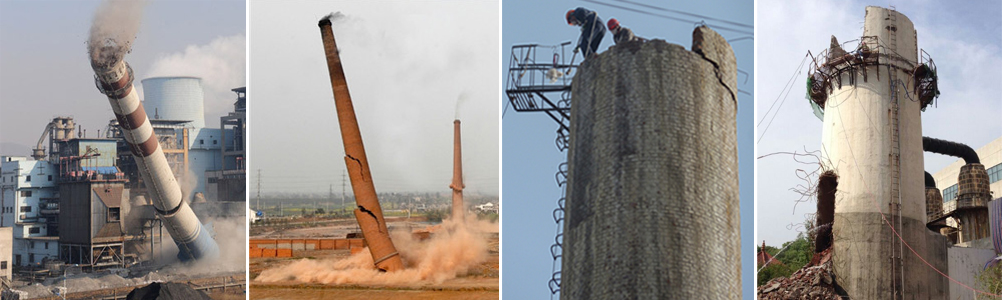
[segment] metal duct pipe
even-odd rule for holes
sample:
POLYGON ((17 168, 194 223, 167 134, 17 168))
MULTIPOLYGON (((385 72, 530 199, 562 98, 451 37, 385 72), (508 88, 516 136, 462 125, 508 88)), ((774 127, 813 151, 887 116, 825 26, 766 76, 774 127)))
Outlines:
POLYGON ((44 145, 43 144, 46 138, 52 130, 57 124, 53 121, 48 123, 43 131, 42 135, 40 137, 37 142, 36 147, 32 149, 32 155, 31 155, 34 160, 42 160, 46 157, 44 145))
POLYGON ((318 24, 324 46, 340 129, 345 151, 345 161, 357 206, 354 213, 370 250, 375 266, 382 271, 394 271, 403 269, 403 263, 389 236, 387 226, 385 222, 372 180, 361 136, 334 36, 329 15, 320 20, 318 24))
POLYGON ((454 220, 462 221, 464 217, 465 208, 463 198, 463 190, 465 186, 463 182, 462 168, 462 164, 460 124, 460 120, 454 120, 454 175, 450 187, 453 191, 452 200, 452 216, 454 220))
POLYGON ((928 188, 936 188, 936 183, 934 177, 928 172, 924 172, 925 178, 925 187, 928 188))
POLYGON ((928 137, 923 137, 923 147, 924 151, 936 153, 963 158, 967 164, 980 163, 979 157, 978 156, 974 149, 964 144, 928 137))
POLYGON ((208 231, 202 225, 190 207, 182 199, 182 193, 167 161, 141 102, 133 86, 133 73, 128 64, 118 56, 108 60, 102 56, 94 56, 91 61, 97 87, 103 94, 107 95, 124 137, 134 157, 141 176, 148 190, 156 212, 164 222, 169 233, 179 248, 178 258, 183 261, 216 258, 219 254, 219 248, 208 231))

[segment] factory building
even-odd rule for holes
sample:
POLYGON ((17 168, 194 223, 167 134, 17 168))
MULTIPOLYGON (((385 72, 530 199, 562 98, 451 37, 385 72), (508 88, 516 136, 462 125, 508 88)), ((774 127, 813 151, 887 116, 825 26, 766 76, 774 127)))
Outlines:
POLYGON ((239 87, 231 90, 237 94, 237 99, 234 103, 234 110, 227 115, 220 117, 220 131, 222 144, 219 151, 222 158, 222 169, 208 170, 206 174, 207 180, 206 197, 210 199, 216 199, 223 202, 242 201, 246 200, 246 163, 245 159, 246 133, 246 87, 239 87))
POLYGON ((6 289, 10 288, 12 279, 12 271, 13 267, 12 263, 13 255, 13 227, 0 227, 0 289, 6 289))
POLYGON ((128 204, 130 192, 125 185, 127 178, 116 166, 117 158, 117 141, 113 139, 99 138, 76 138, 61 142, 60 151, 50 154, 50 161, 56 162, 58 167, 58 186, 60 198, 59 222, 61 230, 57 236, 60 242, 58 256, 60 261, 71 264, 78 264, 88 269, 116 266, 122 266, 129 262, 135 261, 133 254, 125 249, 124 244, 130 238, 123 233, 123 206, 128 204))
POLYGON ((12 228, 13 265, 19 266, 38 265, 45 259, 58 257, 58 233, 59 193, 57 185, 57 167, 47 161, 30 160, 26 157, 2 156, 0 166, 0 202, 2 209, 0 216, 0 226, 12 228))

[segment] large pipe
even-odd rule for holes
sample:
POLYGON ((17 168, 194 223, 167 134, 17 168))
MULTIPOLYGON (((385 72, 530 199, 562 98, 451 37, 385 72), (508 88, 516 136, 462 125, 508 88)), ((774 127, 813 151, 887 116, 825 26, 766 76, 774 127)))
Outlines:
POLYGON ((923 137, 923 148, 925 151, 963 158, 967 164, 980 163, 978 155, 971 147, 964 144, 927 137, 923 137))
POLYGON ((452 200, 452 214, 453 220, 462 221, 464 217, 465 208, 463 198, 463 190, 465 186, 463 182, 462 168, 462 164, 460 124, 460 120, 454 120, 454 175, 450 187, 453 191, 452 200))
POLYGON ((934 178, 933 175, 928 172, 926 172, 924 173, 925 177, 925 187, 928 188, 936 188, 936 183, 934 178))
POLYGON ((111 57, 92 54, 91 64, 95 72, 96 85, 103 94, 107 95, 124 137, 135 159, 138 169, 152 199, 153 205, 179 249, 177 257, 183 261, 216 258, 219 254, 219 248, 208 231, 202 225, 190 207, 182 199, 182 192, 167 161, 141 102, 133 85, 134 76, 130 67, 119 55, 111 57))
POLYGON ((330 15, 320 20, 318 24, 320 29, 325 51, 340 130, 345 151, 345 161, 357 206, 354 213, 370 250, 375 266, 382 271, 394 271, 403 269, 403 263, 390 238, 372 180, 361 136, 332 29, 330 15))

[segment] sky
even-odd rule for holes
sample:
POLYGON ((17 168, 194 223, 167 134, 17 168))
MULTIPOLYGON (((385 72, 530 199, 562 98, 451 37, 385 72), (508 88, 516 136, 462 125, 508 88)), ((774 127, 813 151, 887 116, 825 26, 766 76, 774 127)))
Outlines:
POLYGON ((449 1, 395 2, 391 5, 356 2, 304 2, 257 1, 251 4, 250 25, 253 35, 250 40, 251 83, 248 89, 251 186, 256 188, 259 169, 262 193, 327 193, 333 183, 335 193, 340 193, 344 163, 344 150, 335 113, 328 69, 317 23, 321 17, 339 11, 346 17, 332 24, 377 192, 449 192, 453 163, 453 121, 458 117, 462 122, 463 162, 466 192, 499 195, 499 108, 496 104, 499 76, 499 3, 495 1, 459 2, 449 1))
MULTIPOLYGON (((56 116, 71 116, 86 130, 89 137, 97 137, 97 130, 103 131, 113 114, 107 98, 95 88, 93 74, 87 55, 85 42, 88 38, 91 21, 100 1, 0 1, 0 155, 28 156, 49 121, 56 116)), ((133 49, 125 58, 135 72, 137 88, 141 92, 140 80, 154 76, 197 76, 203 78, 206 126, 219 127, 219 117, 230 112, 236 97, 230 89, 245 85, 245 27, 246 13, 244 1, 152 1, 147 3, 133 49)))
MULTIPOLYGON (((762 1, 758 3, 757 29, 759 90, 755 123, 762 122, 757 131, 757 157, 777 152, 812 151, 820 149, 822 124, 813 114, 805 95, 806 67, 797 69, 808 50, 817 53, 828 48, 832 34, 842 43, 861 37, 866 5, 894 7, 913 22, 917 31, 918 47, 929 53, 938 67, 940 95, 938 103, 922 113, 923 135, 964 143, 976 149, 1002 136, 1002 124, 998 118, 1002 113, 1002 88, 1000 84, 1002 59, 1002 2, 992 0, 959 2, 925 1, 878 1, 872 2, 850 1, 762 1), (785 101, 780 94, 786 84, 795 73, 793 87, 785 101), (773 111, 765 115, 773 103, 777 103, 773 111)), ((803 167, 786 154, 757 159, 758 178, 757 201, 758 224, 756 242, 776 246, 794 239, 803 229, 802 223, 807 215, 816 212, 816 201, 795 204, 800 195, 788 190, 801 183, 794 171, 803 167)), ((929 153, 924 153, 925 170, 933 174, 958 158, 929 153)))
MULTIPOLYGON (((556 167, 566 160, 566 152, 559 152, 555 145, 557 123, 543 113, 517 112, 510 107, 503 114, 503 154, 502 229, 504 233, 502 245, 502 283, 504 296, 516 299, 545 299, 551 295, 547 284, 552 272, 552 259, 549 250, 554 241, 556 227, 552 215, 562 191, 555 182, 556 167)), ((597 11, 601 19, 617 18, 623 26, 631 28, 636 35, 649 38, 659 38, 691 49, 691 38, 696 18, 671 14, 694 22, 676 21, 601 4, 611 4, 637 9, 633 5, 608 1, 591 2, 583 1, 529 1, 507 0, 503 6, 502 63, 502 74, 506 74, 512 45, 537 43, 543 45, 557 45, 563 42, 576 42, 580 32, 578 27, 568 26, 564 18, 566 10, 583 7, 597 11)), ((739 89, 738 126, 739 172, 741 207, 742 267, 742 290, 744 299, 753 299, 753 273, 753 179, 753 109, 754 79, 738 74, 739 89)), ((749 25, 753 24, 753 1, 740 1, 695 1, 691 3, 671 3, 670 7, 655 1, 649 4, 749 25)), ((754 72, 753 39, 740 39, 732 43, 740 70, 750 75, 754 72)), ((745 34, 718 30, 728 40, 749 36, 745 34)), ((603 52, 614 43, 608 33, 598 51, 603 52)), ((507 101, 505 97, 498 102, 502 108, 507 101)), ((661 14, 670 14, 650 9, 640 9, 661 14)), ((502 90, 505 82, 500 82, 502 90)))

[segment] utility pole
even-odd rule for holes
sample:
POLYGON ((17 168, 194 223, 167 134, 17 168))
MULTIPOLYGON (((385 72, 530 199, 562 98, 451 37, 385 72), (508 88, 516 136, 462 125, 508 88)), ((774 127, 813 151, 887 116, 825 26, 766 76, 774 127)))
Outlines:
POLYGON ((260 211, 260 200, 261 194, 260 196, 261 184, 261 169, 258 169, 257 180, 257 196, 256 210, 260 211))
POLYGON ((326 207, 325 212, 329 214, 330 212, 329 205, 333 200, 333 184, 330 184, 329 189, 329 196, 325 206, 326 207))
POLYGON ((341 204, 341 208, 343 212, 346 210, 345 203, 345 193, 346 173, 343 169, 342 180, 342 191, 341 204))

